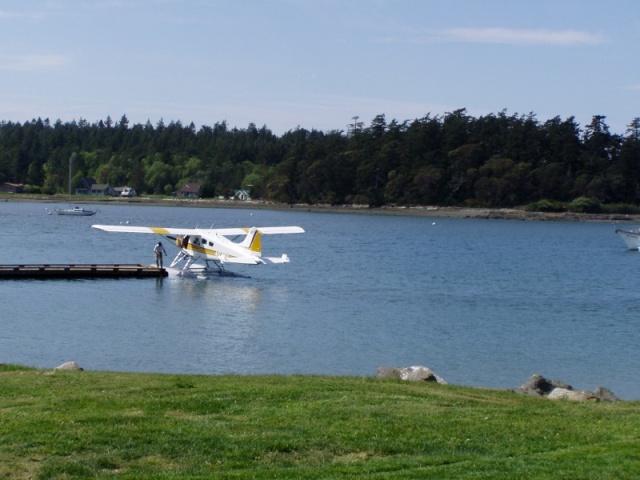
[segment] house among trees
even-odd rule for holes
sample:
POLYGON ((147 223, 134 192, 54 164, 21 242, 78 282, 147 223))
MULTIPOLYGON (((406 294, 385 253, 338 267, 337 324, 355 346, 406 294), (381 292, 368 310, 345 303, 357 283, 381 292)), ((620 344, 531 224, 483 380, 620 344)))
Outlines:
POLYGON ((91 187, 96 183, 95 179, 91 178, 83 177, 80 181, 76 187, 75 193, 79 195, 89 195, 91 192, 91 187))
POLYGON ((113 187, 108 184, 91 184, 90 194, 92 195, 109 196, 113 196, 117 195, 113 187))
POLYGON ((178 191, 177 196, 183 198, 200 198, 200 193, 201 185, 198 183, 187 183, 182 186, 178 191))
POLYGON ((251 200, 250 194, 249 190, 240 189, 238 190, 234 190, 233 199, 236 200, 243 201, 247 201, 251 200))
POLYGON ((8 182, 4 182, 6 183, 0 184, 0 192, 5 193, 22 193, 24 190, 24 185, 22 184, 17 184, 8 182))

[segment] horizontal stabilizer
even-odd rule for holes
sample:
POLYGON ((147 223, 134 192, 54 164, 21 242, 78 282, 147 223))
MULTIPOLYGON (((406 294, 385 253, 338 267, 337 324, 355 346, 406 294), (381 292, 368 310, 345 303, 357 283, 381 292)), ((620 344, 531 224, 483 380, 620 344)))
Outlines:
POLYGON ((289 257, 285 254, 284 254, 280 257, 261 257, 269 263, 278 264, 287 263, 291 262, 290 261, 289 257))

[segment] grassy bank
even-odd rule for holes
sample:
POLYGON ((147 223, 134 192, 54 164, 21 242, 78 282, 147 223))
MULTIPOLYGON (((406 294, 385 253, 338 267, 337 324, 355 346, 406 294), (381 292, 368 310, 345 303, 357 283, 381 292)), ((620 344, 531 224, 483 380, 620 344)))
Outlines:
POLYGON ((510 392, 375 379, 302 376, 201 376, 29 370, 6 366, 0 369, 0 477, 15 478, 436 478, 634 478, 640 476, 637 448, 639 438, 640 402, 581 404, 523 397, 510 392))

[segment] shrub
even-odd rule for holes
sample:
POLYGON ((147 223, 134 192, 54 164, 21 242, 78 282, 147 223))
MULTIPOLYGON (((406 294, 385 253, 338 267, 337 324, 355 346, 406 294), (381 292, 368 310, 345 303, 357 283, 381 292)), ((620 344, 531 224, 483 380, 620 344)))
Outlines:
POLYGON ((590 198, 586 197, 577 197, 569 204, 568 209, 569 211, 579 213, 596 213, 601 211, 602 207, 600 203, 595 199, 590 198))
POLYGON ((486 203, 488 202, 483 202, 477 199, 473 198, 469 198, 465 200, 464 199, 463 205, 464 207, 471 208, 481 208, 490 206, 486 203))
POLYGON ((640 206, 630 204, 620 203, 612 204, 602 205, 603 212, 611 214, 640 214, 640 206))
POLYGON ((528 205, 526 209, 531 211, 548 212, 561 212, 566 210, 566 207, 563 203, 546 199, 542 199, 529 205, 528 205))
POLYGON ((26 185, 24 189, 24 193, 29 194, 40 194, 42 193, 42 189, 40 186, 32 185, 26 185))

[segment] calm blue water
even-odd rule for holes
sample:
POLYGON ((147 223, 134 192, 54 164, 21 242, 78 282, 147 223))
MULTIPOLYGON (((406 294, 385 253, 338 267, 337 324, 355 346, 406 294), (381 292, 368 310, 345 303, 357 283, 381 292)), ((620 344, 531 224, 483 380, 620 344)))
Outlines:
POLYGON ((378 366, 426 365, 452 383, 501 388, 516 388, 535 372, 588 390, 603 385, 623 399, 639 399, 640 290, 635 284, 640 254, 627 250, 608 223, 558 223, 400 217, 255 210, 105 205, 95 217, 66 217, 46 214, 55 204, 0 202, 0 263, 152 263, 152 247, 159 237, 153 235, 108 233, 89 228, 93 223, 189 227, 215 227, 301 225, 307 234, 263 237, 265 255, 289 254, 291 264, 234 268, 252 278, 109 280, 43 280, 1 281, 2 325, 0 332, 0 361, 49 368, 71 359, 90 370, 220 374, 290 373, 373 376, 378 366))

